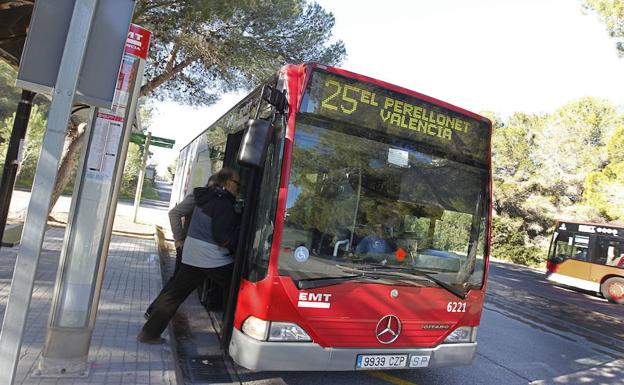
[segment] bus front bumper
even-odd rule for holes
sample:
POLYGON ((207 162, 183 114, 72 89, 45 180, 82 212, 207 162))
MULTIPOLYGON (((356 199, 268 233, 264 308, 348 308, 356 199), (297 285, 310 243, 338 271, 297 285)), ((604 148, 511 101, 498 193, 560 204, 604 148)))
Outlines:
POLYGON ((427 368, 472 365, 477 349, 477 343, 442 344, 434 348, 397 348, 393 349, 347 348, 324 348, 317 344, 310 342, 305 343, 293 342, 271 342, 255 340, 235 328, 232 337, 229 348, 229 354, 236 363, 248 369, 258 371, 342 371, 355 370, 358 355, 365 355, 404 354, 408 355, 407 366, 392 368, 393 369, 414 369, 410 365, 411 357, 416 356, 420 357, 429 356, 427 368))

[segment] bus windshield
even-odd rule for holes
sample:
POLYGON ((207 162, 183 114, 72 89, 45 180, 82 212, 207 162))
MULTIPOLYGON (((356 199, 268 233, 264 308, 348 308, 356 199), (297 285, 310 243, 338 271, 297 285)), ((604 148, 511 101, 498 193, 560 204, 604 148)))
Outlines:
MULTIPOLYGON (((300 113, 297 123, 284 225, 279 258, 279 274, 291 276, 295 281, 350 276, 363 269, 401 267, 400 279, 415 270, 450 285, 481 287, 484 275, 484 251, 487 240, 488 173, 486 169, 426 153, 414 144, 387 136, 376 137, 363 127, 350 126, 347 131, 343 124, 300 113)), ((432 281, 422 280, 422 285, 434 285, 432 281)), ((399 278, 390 282, 397 285, 399 278)))

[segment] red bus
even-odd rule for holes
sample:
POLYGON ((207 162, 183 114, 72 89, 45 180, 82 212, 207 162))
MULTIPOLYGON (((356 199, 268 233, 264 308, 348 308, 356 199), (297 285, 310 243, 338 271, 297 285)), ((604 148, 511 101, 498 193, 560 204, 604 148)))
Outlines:
POLYGON ((610 302, 624 304, 624 227, 583 222, 557 221, 549 252, 546 276, 549 281, 571 287, 593 292, 603 296, 610 302))
POLYGON ((221 329, 224 349, 239 365, 254 370, 329 370, 400 369, 470 365, 477 352, 476 337, 484 303, 491 223, 491 122, 482 116, 404 88, 347 71, 315 63, 284 66, 272 80, 250 94, 180 151, 171 204, 180 201, 193 187, 204 184, 210 174, 223 166, 238 168, 241 174, 243 225, 234 269, 233 288, 221 329))

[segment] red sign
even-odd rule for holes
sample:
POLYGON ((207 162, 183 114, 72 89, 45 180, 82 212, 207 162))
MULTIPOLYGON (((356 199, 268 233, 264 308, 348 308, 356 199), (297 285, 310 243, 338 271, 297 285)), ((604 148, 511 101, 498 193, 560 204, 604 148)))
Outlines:
POLYGON ((100 118, 115 121, 119 122, 123 122, 123 117, 110 114, 106 113, 101 113, 101 112, 97 114, 97 117, 100 118))
POLYGON ((125 52, 141 58, 143 59, 147 59, 148 50, 150 42, 151 36, 151 32, 135 24, 131 24, 129 29, 124 51, 125 52))

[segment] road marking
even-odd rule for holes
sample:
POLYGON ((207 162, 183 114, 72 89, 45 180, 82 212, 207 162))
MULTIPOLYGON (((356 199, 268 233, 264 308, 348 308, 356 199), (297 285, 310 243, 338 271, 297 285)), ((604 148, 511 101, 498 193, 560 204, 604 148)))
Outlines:
POLYGON ((417 385, 416 383, 408 381, 381 371, 371 371, 365 373, 369 375, 380 379, 396 385, 417 385))

